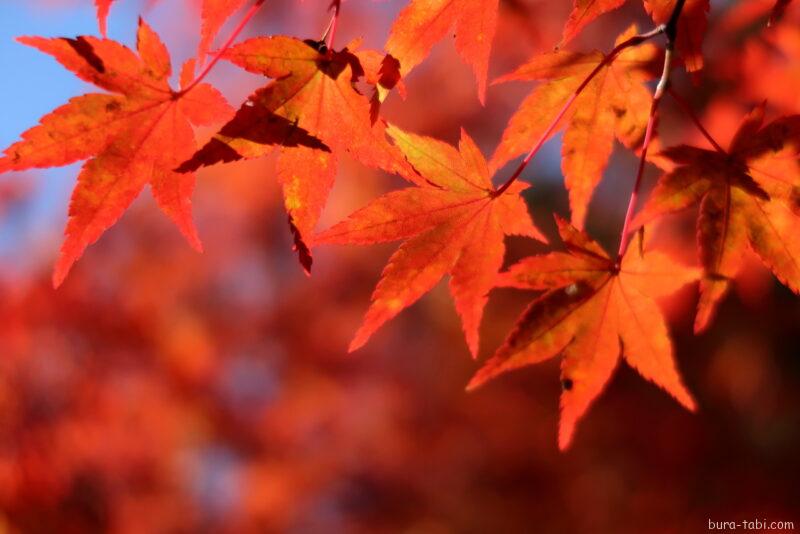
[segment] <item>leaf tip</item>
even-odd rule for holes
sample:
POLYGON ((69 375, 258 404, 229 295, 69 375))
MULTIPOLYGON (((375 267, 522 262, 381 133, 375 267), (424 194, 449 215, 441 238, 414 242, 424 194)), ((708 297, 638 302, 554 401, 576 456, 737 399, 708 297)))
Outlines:
POLYGON ((66 278, 71 268, 72 263, 71 262, 67 265, 61 260, 59 260, 54 269, 52 276, 52 285, 54 289, 58 289, 62 285, 66 278))
POLYGON ((472 377, 465 387, 465 391, 469 393, 473 392, 483 385, 485 381, 480 375, 480 370, 477 374, 472 377))
POLYGON ((574 432, 574 423, 568 424, 564 424, 563 422, 559 425, 558 440, 558 448, 561 453, 565 452, 569 449, 571 445, 574 432))
POLYGON ((466 333, 468 349, 473 360, 477 360, 479 351, 479 341, 477 333, 470 333, 466 333))
POLYGON ((348 353, 352 353, 358 350, 363 347, 367 340, 367 338, 361 334, 361 329, 356 335, 350 343, 348 347, 348 353))
POLYGON ((192 249, 201 254, 204 253, 204 247, 199 237, 195 234, 192 238, 189 239, 189 243, 192 249))

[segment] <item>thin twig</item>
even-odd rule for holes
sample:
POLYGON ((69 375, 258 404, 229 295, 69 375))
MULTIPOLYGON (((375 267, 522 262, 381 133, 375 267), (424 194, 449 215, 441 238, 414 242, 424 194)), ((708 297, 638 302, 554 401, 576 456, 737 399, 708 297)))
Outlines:
POLYGON ((215 54, 212 60, 208 63, 204 69, 188 86, 177 93, 177 96, 182 96, 190 91, 205 79, 205 78, 230 47, 233 42, 238 36, 253 17, 266 0, 256 0, 240 22, 233 31, 228 39, 223 45, 215 54))
POLYGON ((661 25, 645 33, 636 35, 617 45, 589 74, 581 83, 565 103, 554 119, 547 127, 533 147, 506 182, 493 192, 493 196, 498 196, 505 192, 521 174, 547 140, 576 99, 603 68, 613 63, 620 53, 628 48, 637 46, 654 37, 666 31, 666 25, 661 25))
POLYGON ((326 45, 329 50, 333 50, 338 21, 340 13, 341 5, 341 0, 332 0, 331 7, 334 11, 333 17, 329 26, 329 31, 326 31, 327 35, 326 45))
POLYGON ((627 250, 628 245, 630 241, 629 237, 630 227, 638 200, 648 148, 651 142, 658 115, 658 110, 661 100, 668 89, 677 35, 677 23, 686 0, 678 0, 675 5, 668 21, 664 28, 664 33, 667 39, 662 74, 655 91, 652 100, 635 181, 630 197, 620 237, 620 242, 616 261, 618 267, 627 250))

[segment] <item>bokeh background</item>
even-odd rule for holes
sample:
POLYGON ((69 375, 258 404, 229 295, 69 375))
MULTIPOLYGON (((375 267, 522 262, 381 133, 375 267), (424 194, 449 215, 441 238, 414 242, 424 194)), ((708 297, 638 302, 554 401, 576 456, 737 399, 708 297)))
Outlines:
MULTIPOLYGON (((665 304, 680 368, 701 409, 693 415, 623 365, 581 425, 569 452, 557 452, 558 361, 521 370, 468 395, 463 387, 479 364, 470 359, 453 306, 443 284, 380 331, 362 351, 345 353, 392 246, 320 248, 311 278, 305 276, 293 255, 271 157, 201 171, 193 202, 206 253, 198 255, 187 246, 147 194, 79 262, 62 288, 53 291, 50 279, 78 166, 0 176, 0 532, 291 532, 703 532, 709 520, 793 520, 800 529, 800 302, 754 259, 748 263, 707 334, 690 334, 697 288, 689 286, 665 304)), ((763 32, 766 1, 714 2, 705 50, 708 68, 693 80, 677 74, 675 83, 721 143, 728 139, 743 113, 766 97, 769 117, 800 111, 800 33, 796 9, 781 26, 763 32)), ((18 35, 72 36, 98 33, 91 0, 3 0, 0 6, 0 144, 5 148, 47 111, 90 89, 50 58, 12 41, 18 35)), ((408 79, 408 100, 392 95, 384 108, 388 118, 406 128, 455 142, 463 125, 489 155, 530 83, 491 87, 485 108, 479 105, 472 76, 446 39, 408 79)), ((493 77, 556 45, 571 2, 501 0, 501 19, 491 63, 493 77)), ((141 13, 169 44, 175 66, 195 52, 199 20, 194 0, 117 0, 110 18, 110 37, 133 46, 137 17, 141 13)), ((590 209, 588 228, 607 246, 614 248, 637 164, 634 156, 618 147, 590 209)), ((269 0, 245 33, 319 38, 329 19, 324 0, 269 0)), ((554 237, 551 212, 569 216, 559 168, 560 138, 554 138, 523 176, 534 186, 525 194, 538 225, 554 237)), ((401 182, 346 160, 322 222, 323 228, 401 182)), ((343 43, 358 37, 379 50, 403 1, 346 0, 337 37, 343 43)), ((499 289, 492 294, 482 329, 482 359, 500 343, 532 294, 499 289)), ((606 49, 631 21, 650 27, 640 2, 597 20, 571 47, 606 49)), ((263 80, 221 63, 210 78, 236 106, 263 80)), ((693 263, 693 213, 672 217, 660 234, 663 245, 693 263)), ((666 142, 704 142, 672 103, 666 100, 660 132, 666 142)), ((509 239, 508 262, 545 249, 531 240, 509 239)), ((645 178, 651 187, 658 170, 650 167, 645 178)))

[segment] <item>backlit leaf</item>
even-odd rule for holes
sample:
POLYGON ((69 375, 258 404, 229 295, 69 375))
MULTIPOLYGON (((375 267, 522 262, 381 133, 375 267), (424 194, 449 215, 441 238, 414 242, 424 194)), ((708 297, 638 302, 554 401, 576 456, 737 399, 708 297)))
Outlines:
MULTIPOLYGON (((562 168, 569 194, 573 223, 579 228, 583 227, 587 209, 595 188, 600 181, 612 151, 615 138, 634 150, 640 148, 647 124, 651 93, 644 83, 653 76, 650 67, 659 54, 655 46, 646 44, 641 46, 624 50, 612 64, 603 68, 575 101, 559 125, 565 129, 562 151, 562 168)), ((601 52, 585 53, 557 51, 537 56, 511 73, 495 81, 534 80, 542 82, 527 96, 510 120, 490 163, 491 169, 498 169, 511 159, 528 151, 541 136, 562 107, 592 70, 605 59, 601 52)), ((617 39, 618 44, 636 34, 635 28, 631 27, 617 39)))
POLYGON ((467 389, 473 389, 508 371, 544 361, 563 353, 561 372, 562 389, 559 446, 562 450, 569 446, 577 423, 608 382, 621 356, 640 374, 665 390, 689 410, 695 410, 695 402, 683 384, 676 367, 666 325, 654 299, 668 295, 698 277, 699 270, 678 264, 661 252, 648 250, 640 253, 641 246, 630 246, 619 268, 597 243, 567 223, 557 218, 560 234, 568 250, 524 259, 500 276, 500 285, 546 291, 528 307, 505 342, 471 380, 467 389))
POLYGON ((337 158, 345 152, 367 166, 400 174, 412 180, 420 179, 395 146, 386 139, 384 121, 372 119, 370 101, 356 90, 353 83, 364 74, 358 59, 349 50, 320 52, 319 43, 281 36, 250 39, 229 49, 223 58, 251 72, 265 75, 275 80, 251 95, 232 120, 215 135, 211 141, 180 167, 181 171, 195 170, 199 167, 246 158, 260 157, 279 147, 281 152, 278 162, 278 177, 283 186, 286 209, 301 239, 311 234, 336 176, 337 158))
MULTIPOLYGON (((73 264, 93 242, 117 221, 148 183, 159 206, 171 218, 194 248, 202 249, 191 215, 191 198, 195 175, 175 173, 174 169, 197 149, 192 125, 203 125, 226 119, 231 110, 222 95, 209 85, 201 83, 187 93, 173 91, 167 82, 172 70, 168 53, 158 36, 140 20, 137 43, 138 55, 115 41, 90 37, 48 39, 36 37, 22 37, 19 41, 51 55, 80 78, 112 93, 79 96, 40 120, 40 124, 23 133, 22 140, 6 149, 0 161, 0 172, 66 165, 81 160, 88 160, 81 170, 70 204, 66 236, 53 276, 54 285, 60 285, 73 264)), ((191 69, 188 63, 181 78, 184 87, 191 83, 191 69)))
POLYGON ((425 180, 412 187, 384 195, 318 236, 314 243, 367 244, 404 240, 403 244, 391 257, 372 296, 372 303, 360 328, 350 346, 351 351, 361 347, 378 328, 433 288, 445 274, 450 274, 450 291, 461 319, 470 351, 475 355, 479 347, 479 327, 487 297, 504 258, 504 235, 516 234, 545 240, 532 223, 523 199, 519 193, 528 186, 517 182, 499 196, 494 193, 485 159, 470 137, 463 130, 458 150, 438 140, 408 133, 390 125, 389 133, 400 149, 425 180))

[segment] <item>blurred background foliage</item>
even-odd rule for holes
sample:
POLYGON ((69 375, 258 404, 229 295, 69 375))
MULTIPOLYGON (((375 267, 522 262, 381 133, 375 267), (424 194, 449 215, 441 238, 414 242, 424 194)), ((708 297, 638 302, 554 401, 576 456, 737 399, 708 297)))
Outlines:
MULTIPOLYGON (((60 291, 50 288, 50 275, 78 167, 4 175, 0 181, 0 532, 410 532, 704 532, 708 521, 760 518, 799 521, 800 501, 800 301, 773 279, 756 259, 748 263, 707 334, 691 336, 696 287, 687 287, 666 304, 679 365, 701 408, 694 416, 626 368, 616 376, 583 423, 569 452, 557 453, 558 361, 524 369, 468 395, 462 389, 478 364, 470 359, 452 304, 441 286, 380 331, 365 348, 349 356, 345 351, 392 246, 320 248, 311 278, 304 276, 293 253, 271 158, 202 170, 193 202, 206 253, 193 253, 146 195, 84 256, 60 291)), ((693 80, 678 74, 674 87, 689 98, 717 139, 725 141, 745 111, 766 97, 770 117, 800 111, 800 18, 794 8, 784 23, 765 34, 763 1, 714 2, 705 49, 708 67, 693 80)), ((0 4, 0 143, 5 147, 44 113, 88 88, 49 58, 13 42, 13 36, 97 34, 90 0, 6 0, 0 4)), ((411 130, 455 142, 463 125, 488 155, 530 84, 507 84, 490 88, 486 108, 478 104, 473 76, 446 39, 408 80, 408 100, 392 95, 384 108, 388 118, 411 130)), ((557 43, 571 3, 540 0, 504 0, 490 70, 496 77, 557 43)), ((199 18, 192 0, 118 1, 112 11, 109 36, 132 46, 139 12, 165 37, 176 65, 195 51, 199 18)), ((608 247, 614 248, 637 165, 633 155, 618 148, 590 210, 588 228, 608 247)), ((245 33, 318 38, 329 20, 324 0, 269 0, 245 33)), ((551 141, 523 177, 534 185, 526 194, 537 224, 554 235, 551 212, 569 215, 559 167, 560 139, 551 141)), ((345 161, 322 225, 329 225, 401 181, 345 161)), ((363 36, 368 47, 380 49, 402 1, 346 0, 339 32, 341 43, 363 36)), ((482 358, 500 343, 531 295, 499 289, 492 294, 483 326, 482 358)), ((608 49, 616 35, 632 21, 649 24, 640 2, 595 21, 571 47, 608 49)), ((236 106, 263 81, 223 63, 210 76, 236 106)), ((694 263, 692 213, 673 217, 660 233, 662 244, 694 263)), ((703 141, 669 100, 659 130, 666 143, 703 141)), ((526 239, 509 239, 508 263, 545 248, 526 239)), ((651 186, 658 173, 650 167, 646 178, 651 186)))

